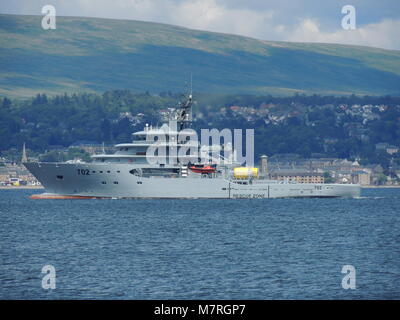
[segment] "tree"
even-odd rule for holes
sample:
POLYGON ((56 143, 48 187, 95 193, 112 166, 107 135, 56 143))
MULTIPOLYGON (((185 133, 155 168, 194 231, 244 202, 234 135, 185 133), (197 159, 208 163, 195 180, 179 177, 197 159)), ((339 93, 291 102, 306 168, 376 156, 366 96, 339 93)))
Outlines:
POLYGON ((12 103, 12 101, 6 97, 5 97, 2 102, 2 108, 7 109, 11 107, 12 103))
POLYGON ((381 173, 378 177, 377 182, 378 185, 384 185, 386 184, 388 179, 386 175, 382 174, 381 173))
POLYGON ((325 184, 326 183, 334 183, 335 181, 335 180, 331 175, 329 172, 324 172, 323 175, 325 184))

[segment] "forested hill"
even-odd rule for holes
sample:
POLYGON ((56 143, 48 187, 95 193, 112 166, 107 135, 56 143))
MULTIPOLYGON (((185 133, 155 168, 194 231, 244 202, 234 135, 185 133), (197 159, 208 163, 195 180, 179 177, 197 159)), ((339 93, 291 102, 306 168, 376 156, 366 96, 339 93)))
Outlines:
MULTIPOLYGON (((225 128, 251 128, 255 130, 255 149, 257 156, 261 154, 273 155, 288 153, 294 153, 306 158, 318 153, 318 157, 335 157, 353 159, 360 159, 366 163, 378 163, 387 168, 390 163, 400 164, 400 152, 395 155, 390 155, 377 149, 377 144, 400 146, 400 98, 391 97, 325 96, 314 95, 310 96, 298 95, 287 97, 281 97, 246 95, 231 95, 225 96, 205 94, 195 94, 196 102, 193 112, 195 116, 194 129, 217 128, 221 130, 225 128)), ((177 94, 163 93, 156 95, 119 90, 107 92, 101 95, 89 94, 58 95, 53 97, 41 94, 32 99, 23 100, 0 99, 0 155, 7 156, 10 152, 19 153, 25 141, 31 155, 32 151, 41 152, 54 148, 60 149, 83 142, 97 144, 104 142, 108 144, 132 141, 131 132, 142 130, 145 123, 156 125, 167 119, 171 111, 181 97, 177 94)))
POLYGON ((264 41, 240 36, 200 31, 174 26, 147 22, 76 17, 57 17, 57 30, 42 30, 41 25, 42 16, 0 15, 0 95, 11 97, 28 97, 44 92, 50 95, 67 92, 101 92, 118 89, 128 89, 139 92, 181 91, 184 82, 193 74, 195 89, 202 92, 221 93, 241 93, 287 95, 297 93, 341 94, 400 95, 400 52, 367 47, 326 44, 292 43, 264 41))

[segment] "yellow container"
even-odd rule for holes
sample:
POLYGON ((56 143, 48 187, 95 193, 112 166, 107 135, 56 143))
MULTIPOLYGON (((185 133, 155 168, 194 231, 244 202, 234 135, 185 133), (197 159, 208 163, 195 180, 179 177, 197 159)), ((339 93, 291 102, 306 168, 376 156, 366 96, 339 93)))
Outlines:
POLYGON ((258 168, 239 167, 235 168, 234 169, 234 177, 237 179, 246 179, 251 177, 255 178, 258 177, 258 168))

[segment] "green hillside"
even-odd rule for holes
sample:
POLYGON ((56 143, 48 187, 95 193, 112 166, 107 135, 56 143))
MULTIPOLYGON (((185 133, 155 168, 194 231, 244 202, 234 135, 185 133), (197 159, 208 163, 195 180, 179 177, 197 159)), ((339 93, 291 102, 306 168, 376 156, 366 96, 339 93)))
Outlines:
POLYGON ((126 89, 155 92, 166 91, 181 91, 185 81, 193 74, 195 91, 221 93, 291 94, 295 92, 333 94, 363 94, 378 95, 385 94, 400 95, 400 52, 366 47, 326 44, 311 44, 262 41, 246 37, 193 30, 169 25, 136 21, 67 17, 57 17, 57 30, 42 30, 41 25, 42 16, 28 16, 0 15, 0 95, 20 97, 31 96, 41 91, 50 94, 68 92, 102 92, 115 89, 126 89))

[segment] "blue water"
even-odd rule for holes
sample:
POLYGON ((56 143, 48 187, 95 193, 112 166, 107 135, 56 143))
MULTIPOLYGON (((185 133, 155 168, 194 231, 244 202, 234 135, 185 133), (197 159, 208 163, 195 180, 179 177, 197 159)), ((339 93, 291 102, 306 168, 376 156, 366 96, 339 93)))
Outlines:
POLYGON ((400 298, 400 189, 366 189, 361 199, 314 199, 164 200, 29 200, 28 196, 39 191, 13 190, 0 190, 0 298, 5 299, 391 299, 400 298), (341 283, 344 276, 341 272, 343 265, 353 265, 356 270, 356 289, 343 290, 341 283), (49 264, 56 268, 56 289, 42 289, 42 267, 49 264))

